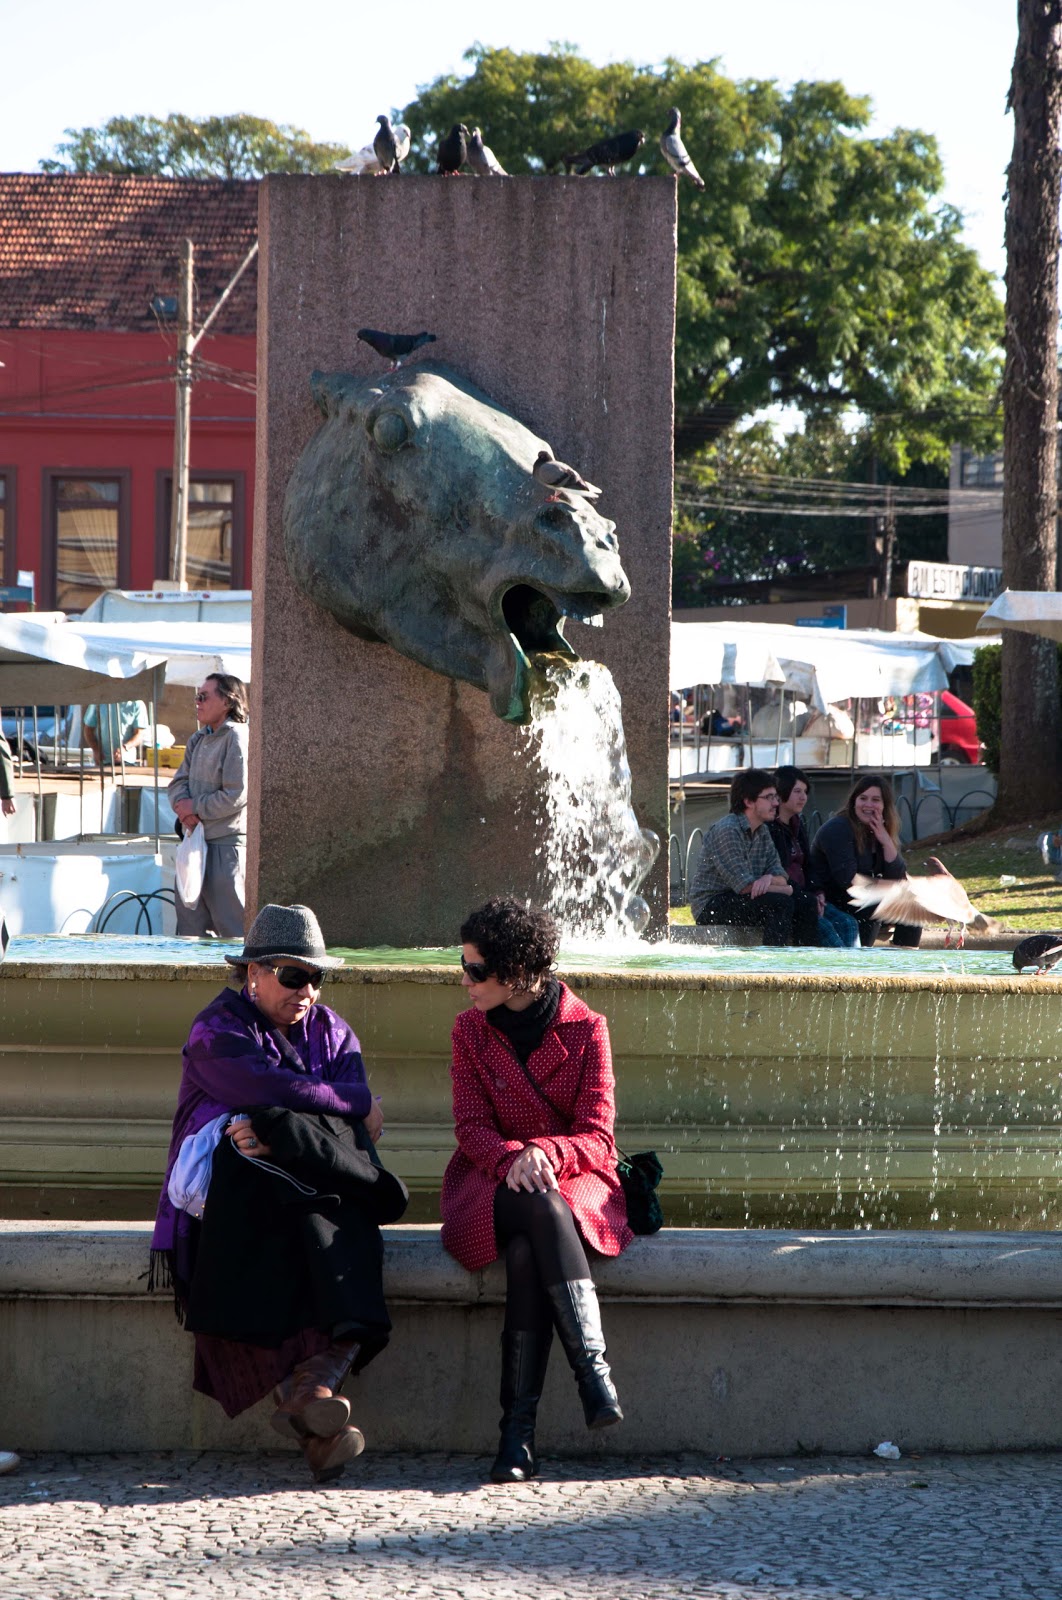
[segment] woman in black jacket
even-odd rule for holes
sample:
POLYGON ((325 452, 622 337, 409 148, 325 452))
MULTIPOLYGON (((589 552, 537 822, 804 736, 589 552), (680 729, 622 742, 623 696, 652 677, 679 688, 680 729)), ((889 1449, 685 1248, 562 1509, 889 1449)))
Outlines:
MULTIPOLYGON (((815 881, 821 886, 829 903, 852 915, 853 911, 847 892, 856 875, 895 880, 908 876, 906 866, 899 850, 899 820, 891 787, 883 777, 867 774, 853 785, 844 808, 820 827, 811 846, 810 865, 815 881)), ((862 945, 872 945, 883 927, 870 910, 855 912, 862 945)), ((892 945, 910 947, 919 945, 922 928, 904 924, 895 924, 892 935, 892 945)))

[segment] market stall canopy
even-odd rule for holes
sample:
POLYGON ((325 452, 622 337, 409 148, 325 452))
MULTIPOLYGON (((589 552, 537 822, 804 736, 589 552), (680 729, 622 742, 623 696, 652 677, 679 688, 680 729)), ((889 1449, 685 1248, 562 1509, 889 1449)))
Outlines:
POLYGON ((1018 591, 1005 589, 993 602, 977 622, 978 632, 1001 629, 1010 629, 1042 636, 1062 643, 1062 595, 1054 591, 1018 591))
POLYGON ((31 615, 0 614, 0 705, 27 705, 113 703, 122 700, 152 700, 155 690, 156 668, 164 669, 165 681, 194 686, 209 671, 229 671, 246 680, 250 671, 250 624, 165 624, 161 618, 152 624, 100 624, 40 619, 31 615))
POLYGON ((155 620, 189 622, 251 622, 251 590, 176 591, 163 590, 107 590, 80 615, 81 622, 141 622, 155 620))
POLYGON ((852 698, 878 698, 947 689, 947 671, 939 653, 940 641, 870 630, 807 629, 789 625, 748 622, 672 623, 670 687, 679 690, 701 684, 747 684, 752 686, 783 682, 788 690, 820 708, 852 698))
POLYGON ((82 617, 66 623, 67 630, 80 636, 94 649, 133 653, 140 652, 165 662, 164 680, 168 684, 195 687, 209 672, 227 673, 249 683, 251 670, 251 621, 190 621, 170 620, 169 614, 158 613, 144 621, 110 622, 86 622, 82 617))

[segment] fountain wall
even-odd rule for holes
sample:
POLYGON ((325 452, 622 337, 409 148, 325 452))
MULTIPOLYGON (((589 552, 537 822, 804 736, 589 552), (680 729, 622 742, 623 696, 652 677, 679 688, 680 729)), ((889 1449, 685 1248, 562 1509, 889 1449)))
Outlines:
MULTIPOLYGON (((1060 1225, 1058 1170, 1062 1100, 1058 1022, 1062 981, 919 970, 917 977, 873 974, 856 966, 844 974, 717 971, 719 958, 691 959, 689 971, 565 972, 566 980, 609 1019, 617 1080, 618 1138, 627 1150, 655 1148, 665 1161, 664 1212, 670 1225, 1036 1230, 1060 1225)), ((219 965, 18 961, 15 946, 0 970, 0 1213, 9 1217, 146 1218, 155 1210, 188 1023, 226 981, 219 965)), ((327 998, 356 1028, 387 1117, 385 1158, 412 1188, 411 1220, 434 1221, 441 1176, 453 1148, 448 1034, 466 1000, 455 969, 373 964, 336 974, 327 998)))
MULTIPOLYGON (((386 364, 355 337, 359 327, 436 333, 430 352, 484 390, 604 489, 600 509, 614 520, 633 598, 596 629, 570 622, 566 633, 578 652, 608 666, 622 694, 635 809, 644 825, 667 837, 667 721, 676 220, 675 184, 669 179, 578 180, 517 178, 497 183, 410 177, 398 183, 284 175, 263 181, 260 212, 259 413, 256 509, 248 902, 304 900, 317 910, 329 944, 452 944, 462 915, 492 892, 511 890, 541 896, 541 806, 514 728, 494 716, 482 691, 424 669, 385 645, 354 637, 292 585, 283 552, 282 509, 291 471, 320 420, 308 387, 312 369, 382 375, 386 364)), ((659 860, 644 890, 658 930, 667 925, 666 861, 659 860)))

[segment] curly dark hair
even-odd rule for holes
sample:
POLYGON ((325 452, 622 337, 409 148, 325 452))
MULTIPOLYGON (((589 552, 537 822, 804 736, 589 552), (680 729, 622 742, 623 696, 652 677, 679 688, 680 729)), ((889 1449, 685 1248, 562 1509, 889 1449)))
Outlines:
POLYGON ((460 928, 461 942, 475 946, 492 974, 500 983, 512 985, 517 992, 528 992, 552 969, 560 941, 559 931, 553 918, 543 910, 523 904, 512 897, 495 896, 469 916, 460 928))

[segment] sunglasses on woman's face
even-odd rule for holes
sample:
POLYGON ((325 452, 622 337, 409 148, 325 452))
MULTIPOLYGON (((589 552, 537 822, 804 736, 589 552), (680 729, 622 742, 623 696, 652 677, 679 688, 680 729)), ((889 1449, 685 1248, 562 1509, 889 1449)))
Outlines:
POLYGON ((485 962, 467 962, 462 953, 460 963, 463 971, 474 983, 483 983, 490 977, 490 967, 485 962))
POLYGON ((281 986, 290 990, 297 991, 308 985, 315 989, 320 989, 326 974, 318 969, 309 970, 293 965, 283 965, 267 969, 273 972, 281 986))

